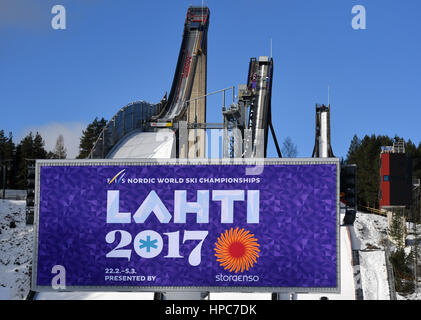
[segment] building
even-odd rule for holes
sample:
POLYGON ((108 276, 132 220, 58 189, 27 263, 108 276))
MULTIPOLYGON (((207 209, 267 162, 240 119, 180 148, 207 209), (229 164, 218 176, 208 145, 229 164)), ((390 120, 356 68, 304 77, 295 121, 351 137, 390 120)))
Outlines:
POLYGON ((405 152, 404 141, 400 140, 392 146, 383 147, 380 156, 380 187, 379 198, 380 208, 394 206, 402 206, 409 207, 411 203, 412 193, 412 162, 405 152))

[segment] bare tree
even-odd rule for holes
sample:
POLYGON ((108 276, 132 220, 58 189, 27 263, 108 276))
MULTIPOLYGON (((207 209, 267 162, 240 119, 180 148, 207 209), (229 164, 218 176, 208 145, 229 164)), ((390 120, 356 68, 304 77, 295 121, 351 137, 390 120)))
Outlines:
POLYGON ((298 154, 297 147, 292 141, 291 137, 288 136, 283 142, 282 148, 281 152, 282 152, 283 157, 289 158, 293 158, 297 157, 298 154))
POLYGON ((65 159, 67 156, 67 151, 65 147, 64 146, 64 139, 62 134, 61 133, 57 139, 55 147, 53 153, 53 158, 58 159, 65 159))

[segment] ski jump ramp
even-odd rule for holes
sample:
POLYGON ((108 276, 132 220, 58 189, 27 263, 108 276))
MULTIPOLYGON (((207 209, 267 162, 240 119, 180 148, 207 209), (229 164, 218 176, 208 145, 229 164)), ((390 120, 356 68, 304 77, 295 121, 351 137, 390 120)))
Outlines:
POLYGON ((158 158, 168 159, 169 158, 175 158, 175 135, 173 131, 169 129, 161 129, 156 132, 149 132, 135 131, 125 137, 112 149, 107 158, 112 159, 123 159, 158 158))

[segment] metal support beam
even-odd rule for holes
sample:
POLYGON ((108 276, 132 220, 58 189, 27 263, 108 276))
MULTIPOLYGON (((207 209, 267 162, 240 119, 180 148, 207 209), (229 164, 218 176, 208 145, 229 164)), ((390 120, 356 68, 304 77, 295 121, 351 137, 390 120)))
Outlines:
POLYGON ((274 140, 275 145, 278 155, 279 158, 282 158, 281 150, 280 150, 277 140, 276 136, 272 123, 271 119, 269 122, 269 124, 272 136, 274 140))

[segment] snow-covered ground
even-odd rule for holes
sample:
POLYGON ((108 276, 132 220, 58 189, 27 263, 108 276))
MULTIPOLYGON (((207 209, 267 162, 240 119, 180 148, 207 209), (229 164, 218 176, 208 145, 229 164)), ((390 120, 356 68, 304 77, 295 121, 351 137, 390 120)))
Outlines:
POLYGON ((387 218, 383 216, 366 213, 358 212, 356 220, 354 224, 354 228, 357 236, 361 242, 361 250, 384 250, 384 240, 387 239, 387 218))
POLYGON ((360 251, 360 263, 361 277, 363 290, 364 300, 390 300, 390 293, 388 281, 387 276, 387 272, 385 259, 385 255, 384 251, 360 251))
POLYGON ((26 190, 20 190, 10 189, 6 189, 5 192, 5 199, 16 200, 25 200, 26 198, 27 193, 26 190))
MULTIPOLYGON (((383 216, 358 212, 355 224, 355 230, 361 242, 360 260, 362 277, 362 282, 364 293, 364 299, 389 299, 389 287, 387 281, 384 250, 387 237, 387 218, 383 216)), ((418 281, 418 287, 415 293, 405 296, 396 293, 397 300, 421 300, 421 283, 418 281)), ((411 224, 407 222, 407 228, 409 231, 407 238, 407 244, 410 244, 413 239, 411 232, 411 224)), ((407 245, 404 251, 408 254, 411 248, 407 245)), ((390 250, 392 251, 396 248, 391 244, 390 250)))
MULTIPOLYGON (((29 291, 30 285, 30 269, 32 261, 33 233, 33 227, 25 225, 25 201, 17 200, 0 200, 0 299, 25 299, 29 291)), ((385 300, 390 299, 389 284, 388 284, 384 246, 387 235, 387 218, 381 216, 358 212, 354 227, 355 233, 361 243, 360 260, 360 268, 364 299, 369 300, 385 300)), ((330 299, 355 299, 355 292, 351 259, 351 243, 345 227, 341 227, 341 283, 342 289, 340 294, 298 294, 297 299, 318 299, 325 295, 330 299)), ((98 293, 81 292, 58 293, 53 292, 39 294, 38 299, 153 299, 153 293, 131 293, 127 292, 115 293, 110 292, 98 293)), ((209 298, 213 300, 238 299, 270 299, 272 295, 261 293, 211 293, 209 298)), ((405 297, 397 295, 397 299, 421 299, 421 289, 418 292, 405 297)))
POLYGON ((25 299, 29 291, 30 283, 30 267, 32 263, 33 227, 26 226, 25 217, 25 201, 19 200, 0 200, 0 299, 25 299))
POLYGON ((386 258, 384 248, 385 241, 387 238, 387 218, 382 216, 366 213, 358 212, 354 225, 354 229, 361 242, 360 253, 360 263, 361 277, 364 299, 367 300, 389 300, 391 296, 389 286, 386 265, 386 258))

